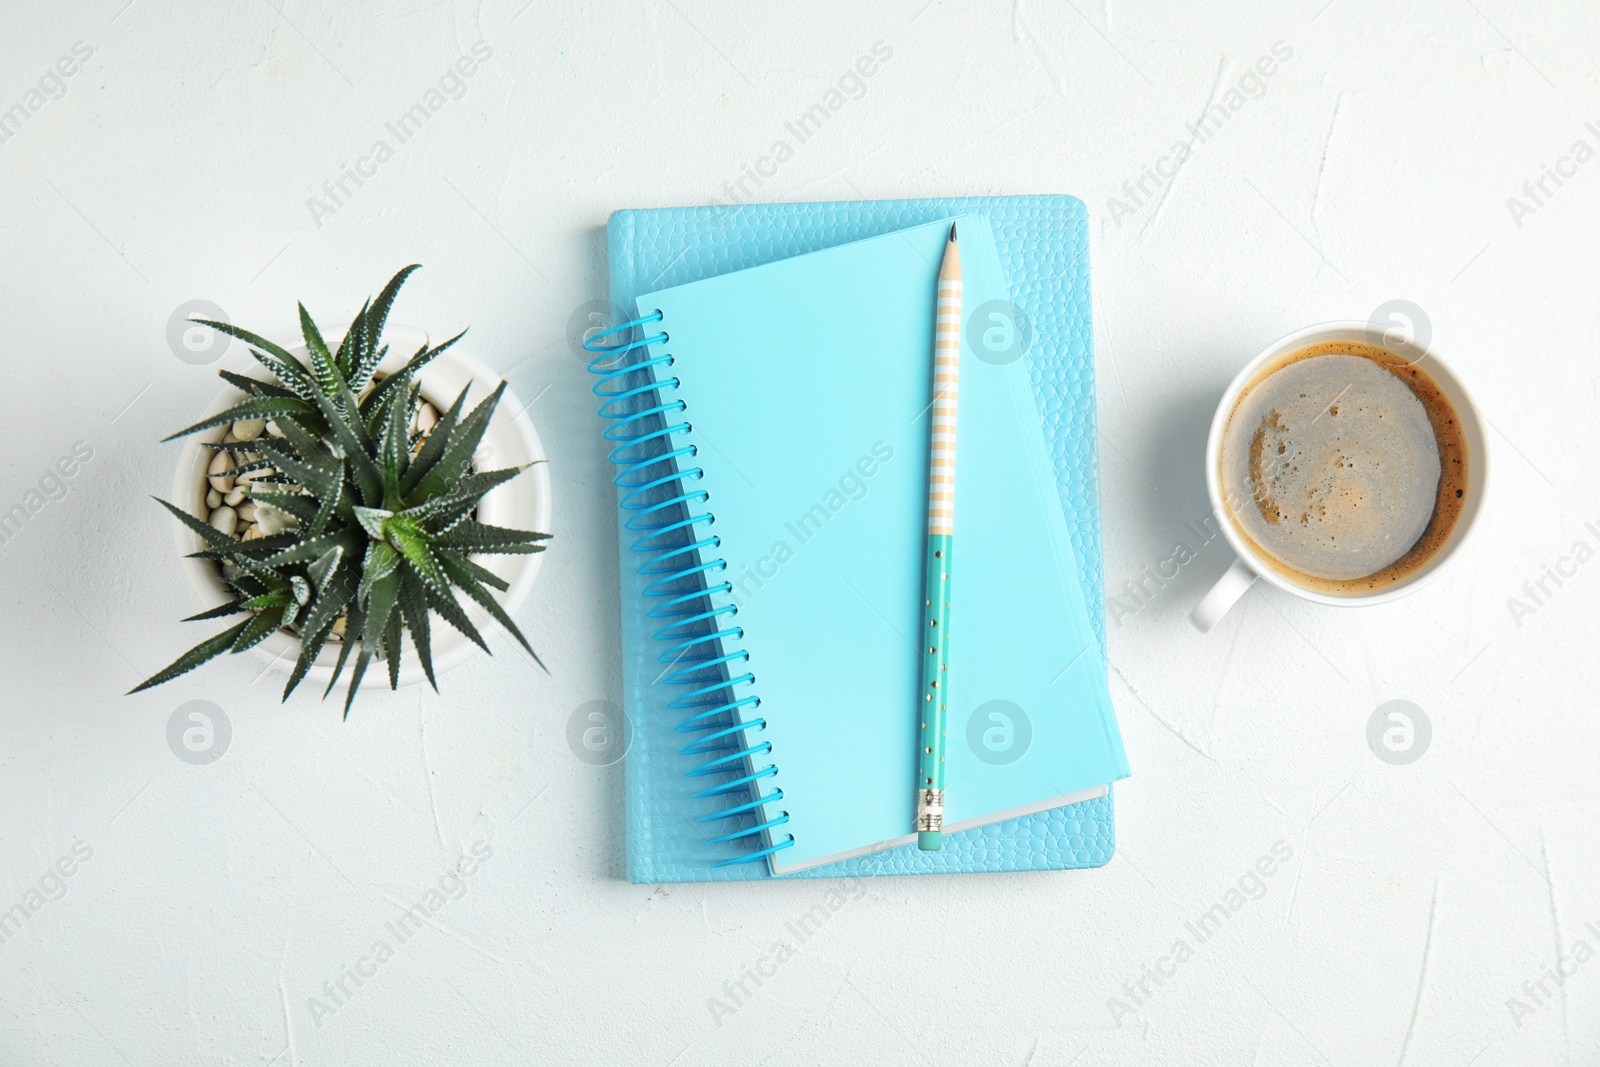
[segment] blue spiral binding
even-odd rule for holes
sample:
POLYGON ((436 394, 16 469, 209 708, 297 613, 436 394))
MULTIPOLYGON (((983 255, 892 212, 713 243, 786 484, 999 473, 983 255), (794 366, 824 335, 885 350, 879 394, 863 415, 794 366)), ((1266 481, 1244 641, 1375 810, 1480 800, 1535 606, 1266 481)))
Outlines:
MULTIPOLYGON (((698 824, 739 818, 784 798, 780 787, 762 796, 760 782, 779 773, 775 763, 757 767, 757 757, 771 755, 771 742, 752 742, 747 733, 766 729, 764 718, 740 719, 740 709, 760 707, 757 695, 738 697, 734 690, 755 685, 755 674, 734 664, 748 664, 748 651, 724 652, 725 642, 741 641, 744 629, 723 621, 739 614, 737 605, 715 605, 714 596, 732 592, 731 582, 712 583, 712 575, 727 569, 726 559, 701 560, 721 545, 721 537, 696 530, 714 525, 707 489, 688 487, 704 477, 703 468, 684 465, 698 454, 689 422, 676 419, 688 407, 681 398, 663 402, 661 395, 680 386, 677 376, 661 380, 658 372, 674 365, 671 353, 650 357, 646 347, 670 340, 667 331, 632 339, 634 329, 665 320, 661 310, 600 332, 584 340, 584 350, 598 354, 587 365, 599 377, 592 389, 602 400, 598 414, 613 423, 603 433, 614 445, 607 457, 618 469, 614 479, 627 530, 640 534, 629 548, 641 556, 638 572, 650 578, 643 595, 661 601, 647 610, 647 618, 665 620, 651 637, 668 644, 656 658, 670 669, 659 681, 689 689, 668 702, 668 708, 689 713, 675 728, 680 733, 701 735, 679 750, 681 754, 712 756, 686 773, 695 778, 733 776, 691 794, 697 799, 730 798, 741 802, 697 819, 698 824), (616 336, 619 343, 601 343, 616 336)), ((784 810, 773 818, 708 839, 714 845, 754 838, 762 847, 712 865, 717 867, 753 862, 795 844, 792 834, 774 842, 774 829, 790 820, 784 810)))

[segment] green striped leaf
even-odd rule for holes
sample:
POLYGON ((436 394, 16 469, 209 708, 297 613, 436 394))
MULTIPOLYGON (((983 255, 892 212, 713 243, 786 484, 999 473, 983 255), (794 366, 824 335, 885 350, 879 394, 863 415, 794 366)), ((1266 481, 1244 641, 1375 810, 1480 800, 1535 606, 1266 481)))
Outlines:
POLYGON ((285 701, 308 672, 326 642, 340 614, 353 599, 358 577, 354 566, 340 564, 344 558, 341 550, 324 556, 308 568, 308 573, 322 566, 329 557, 335 557, 334 565, 327 568, 320 578, 313 575, 318 584, 312 605, 302 621, 301 628, 302 650, 283 692, 285 701))
POLYGON ((302 400, 291 397, 276 397, 262 396, 251 398, 162 439, 163 443, 203 430, 246 419, 269 418, 307 412, 311 409, 302 400))
POLYGON ((408 506, 419 504, 430 498, 447 492, 455 485, 467 468, 486 430, 495 408, 508 385, 502 381, 491 395, 483 401, 453 429, 439 459, 407 495, 405 501, 408 506))
POLYGON ((260 363, 277 376, 282 384, 303 398, 309 398, 315 391, 315 383, 295 357, 284 348, 252 332, 228 323, 202 319, 191 320, 206 325, 245 342, 252 347, 252 354, 260 363))
POLYGON ((310 563, 317 560, 331 549, 340 548, 352 553, 359 549, 359 533, 345 529, 317 537, 306 539, 267 558, 264 562, 267 566, 279 567, 297 563, 310 563))
POLYGON ((501 591, 509 590, 509 583, 498 575, 473 561, 464 554, 451 549, 436 549, 436 555, 442 560, 447 558, 462 567, 481 583, 501 591))
POLYGON ((382 634, 382 645, 384 657, 388 670, 391 690, 397 690, 398 686, 401 650, 401 637, 402 621, 401 612, 396 611, 391 614, 389 621, 382 634))
POLYGON ((284 491, 274 488, 271 484, 252 483, 252 488, 246 491, 246 497, 257 503, 259 509, 261 505, 276 508, 287 513, 303 524, 309 524, 315 516, 317 503, 314 497, 303 495, 296 490, 284 491))
POLYGON ((170 665, 129 691, 129 695, 148 689, 182 675, 223 653, 228 651, 238 637, 250 624, 251 620, 247 620, 191 648, 170 665))
POLYGON ((440 596, 425 590, 425 595, 432 609, 440 614, 443 619, 486 652, 491 651, 483 638, 452 594, 440 596))
POLYGON ((541 668, 547 669, 519 629, 492 594, 483 588, 472 574, 452 561, 444 560, 443 566, 450 578, 473 599, 488 610, 493 617, 518 641, 541 668))
POLYGON ((333 435, 343 451, 353 479, 361 498, 361 502, 369 506, 376 506, 381 502, 382 486, 381 476, 368 450, 370 442, 364 441, 365 430, 357 432, 329 398, 318 395, 317 402, 328 421, 333 435))
POLYGON ((445 450, 447 442, 459 419, 470 387, 470 382, 461 392, 448 411, 443 414, 427 438, 421 450, 416 455, 401 482, 402 493, 409 495, 426 474, 435 466, 445 450))
POLYGON ((244 609, 242 600, 235 600, 187 617, 180 621, 199 621, 223 617, 238 613, 244 609))
POLYGON ((429 347, 426 343, 394 374, 386 378, 376 386, 366 399, 366 404, 375 404, 392 394, 392 390, 397 389, 396 380, 408 374, 414 378, 420 369, 456 343, 467 332, 463 330, 455 336, 436 346, 429 347))
POLYGON ((375 340, 381 335, 391 308, 401 288, 412 273, 422 266, 418 264, 411 264, 398 271, 386 285, 374 302, 368 320, 371 330, 371 336, 375 340))
POLYGON ((297 395, 291 390, 281 385, 265 381, 227 370, 218 370, 219 376, 230 383, 253 396, 293 397, 297 395))
POLYGON ((412 273, 420 268, 420 264, 411 264, 399 271, 386 285, 362 319, 363 327, 363 346, 369 354, 368 365, 361 368, 350 379, 353 388, 357 390, 364 388, 382 357, 383 350, 377 349, 392 306, 401 288, 412 273))
MULTIPOLYGON (((352 602, 348 610, 348 620, 343 642, 332 673, 323 695, 324 700, 339 679, 353 648, 364 625, 364 614, 358 603, 352 602)), ((344 717, 348 718, 348 701, 344 717)))
POLYGON ((159 498, 154 498, 187 526, 198 534, 211 546, 232 546, 240 543, 238 539, 221 532, 209 524, 168 502, 159 498))
POLYGON ((314 538, 322 534, 334 517, 340 514, 341 507, 346 504, 343 464, 340 460, 337 475, 330 480, 329 487, 320 497, 318 507, 307 531, 307 535, 314 538))
POLYGON ((267 639, 283 625, 284 608, 274 607, 262 611, 255 615, 238 635, 228 650, 234 654, 245 651, 267 639))
POLYGON ((468 551, 489 552, 515 552, 520 546, 526 551, 539 551, 543 546, 531 545, 535 541, 548 539, 550 535, 483 524, 471 519, 464 519, 447 530, 432 534, 429 539, 434 545, 468 551))
POLYGON ((391 541, 429 590, 439 595, 448 595, 449 584, 444 572, 423 537, 414 530, 406 530, 397 523, 391 523, 391 541))
POLYGON ((363 575, 356 594, 359 604, 367 605, 372 592, 376 585, 392 576, 399 567, 402 556, 384 541, 372 541, 368 545, 362 567, 363 575))
POLYGON ((344 378, 348 381, 362 354, 361 345, 364 340, 364 334, 361 328, 370 307, 371 301, 369 297, 345 333, 335 354, 335 362, 344 378))
POLYGON ((431 640, 428 602, 421 582, 412 571, 402 571, 399 595, 399 603, 405 626, 410 633, 412 642, 431 686, 438 691, 431 655, 431 640))
MULTIPOLYGON (((308 462, 293 451, 275 442, 262 442, 256 451, 265 456, 272 466, 298 484, 319 497, 331 491, 332 471, 319 463, 308 462)), ((253 494, 260 491, 255 487, 246 492, 253 494)))
POLYGON ((391 573, 386 577, 373 583, 361 635, 362 650, 355 663, 345 706, 346 718, 355 694, 371 656, 370 650, 379 648, 391 617, 395 612, 398 594, 399 578, 397 574, 391 573))
POLYGON ((324 395, 332 396, 337 394, 345 381, 336 364, 334 357, 304 305, 300 302, 298 309, 302 331, 318 386, 324 395))
MULTIPOLYGON (((407 383, 390 403, 379 441, 379 465, 382 471, 384 487, 384 507, 396 511, 401 505, 400 479, 404 472, 409 454, 407 446, 410 417, 408 406, 410 387, 407 383)), ((401 375, 404 382, 409 383, 409 375, 401 375)))

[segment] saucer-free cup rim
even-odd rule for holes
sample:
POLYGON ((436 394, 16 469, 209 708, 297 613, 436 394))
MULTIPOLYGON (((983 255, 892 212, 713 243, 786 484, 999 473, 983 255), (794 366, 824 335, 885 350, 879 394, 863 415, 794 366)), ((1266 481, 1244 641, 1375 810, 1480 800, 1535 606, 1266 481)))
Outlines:
POLYGON ((1233 377, 1214 414, 1205 450, 1206 482, 1210 502, 1232 550, 1262 579, 1287 592, 1319 604, 1346 607, 1392 602, 1417 590, 1437 576, 1466 543, 1482 513, 1489 480, 1490 460, 1482 419, 1468 389, 1443 358, 1431 346, 1423 346, 1423 354, 1415 361, 1439 386, 1458 413, 1467 447, 1468 465, 1465 502, 1448 540, 1425 564, 1399 582, 1376 592, 1336 595, 1309 589, 1284 576, 1242 539, 1224 502, 1219 469, 1223 432, 1242 391, 1265 365, 1299 348, 1326 341, 1345 340, 1383 345, 1383 331, 1369 322, 1342 320, 1311 325, 1290 333, 1267 345, 1233 377))

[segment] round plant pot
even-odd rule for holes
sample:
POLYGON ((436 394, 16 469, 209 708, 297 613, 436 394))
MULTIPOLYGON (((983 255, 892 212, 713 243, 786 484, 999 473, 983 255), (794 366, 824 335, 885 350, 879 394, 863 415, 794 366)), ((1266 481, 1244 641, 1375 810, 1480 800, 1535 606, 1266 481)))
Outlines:
MULTIPOLYGON (((486 494, 478 506, 477 519, 485 524, 550 533, 552 492, 545 451, 519 400, 508 389, 502 396, 474 457, 477 469, 495 469, 531 463, 538 464, 486 494)), ((417 374, 423 395, 443 413, 469 382, 471 387, 464 410, 469 411, 497 388, 502 378, 456 345, 435 358, 417 374)), ((220 442, 229 430, 224 426, 187 437, 176 468, 172 502, 203 519, 206 515, 207 468, 213 453, 202 445, 220 442)), ((473 560, 509 583, 506 592, 490 590, 508 614, 514 614, 530 593, 544 553, 472 556, 473 560)), ((208 608, 234 599, 213 561, 187 558, 189 553, 207 548, 200 536, 174 518, 173 525, 184 568, 208 608)), ((477 646, 435 613, 430 618, 431 649, 435 674, 450 670, 477 652, 477 646)), ((422 330, 391 325, 382 336, 391 349, 378 368, 378 374, 394 374, 428 339, 422 330)), ((287 675, 302 652, 300 639, 281 630, 250 651, 287 675)), ((326 687, 341 648, 338 643, 328 643, 322 648, 302 685, 326 687)), ((427 680, 408 635, 403 641, 398 684, 408 685, 427 680)), ((486 640, 499 627, 488 611, 463 594, 456 598, 486 640)), ((201 416, 215 415, 245 399, 245 394, 231 386, 216 397, 201 416)), ((362 688, 388 687, 388 670, 374 665, 363 678, 362 688)), ((304 361, 305 350, 302 345, 289 350, 304 361)))

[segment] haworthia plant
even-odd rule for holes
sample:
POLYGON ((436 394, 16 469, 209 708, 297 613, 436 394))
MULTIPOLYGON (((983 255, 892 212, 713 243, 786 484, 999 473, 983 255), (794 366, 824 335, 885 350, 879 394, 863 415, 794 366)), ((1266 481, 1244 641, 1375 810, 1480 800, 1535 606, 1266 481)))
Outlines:
POLYGON ((526 639, 489 590, 506 590, 506 582, 470 558, 475 554, 539 553, 549 534, 480 524, 474 515, 483 496, 527 467, 475 471, 471 463, 506 384, 466 412, 467 388, 426 434, 412 431, 422 399, 416 373, 462 336, 419 349, 397 372, 379 379, 374 375, 388 348, 378 345, 391 305, 414 265, 402 269, 358 315, 333 351, 303 306, 299 310, 307 356, 304 363, 281 346, 226 322, 193 320, 244 341, 273 378, 268 382, 222 370, 220 376, 249 395, 246 400, 170 436, 168 440, 248 419, 271 419, 277 434, 226 446, 245 458, 215 477, 251 475, 239 484, 258 509, 272 509, 286 528, 274 534, 241 540, 164 501, 160 502, 205 540, 207 548, 193 555, 216 562, 235 599, 184 621, 243 615, 245 619, 193 648, 131 691, 138 692, 184 674, 218 655, 245 651, 285 627, 295 631, 303 644, 282 696, 287 700, 344 618, 345 634, 326 696, 351 662, 345 717, 372 658, 386 662, 391 688, 397 686, 402 634, 407 632, 430 683, 436 688, 429 633, 430 610, 488 652, 488 645, 457 599, 457 590, 481 606, 539 662, 526 639))

